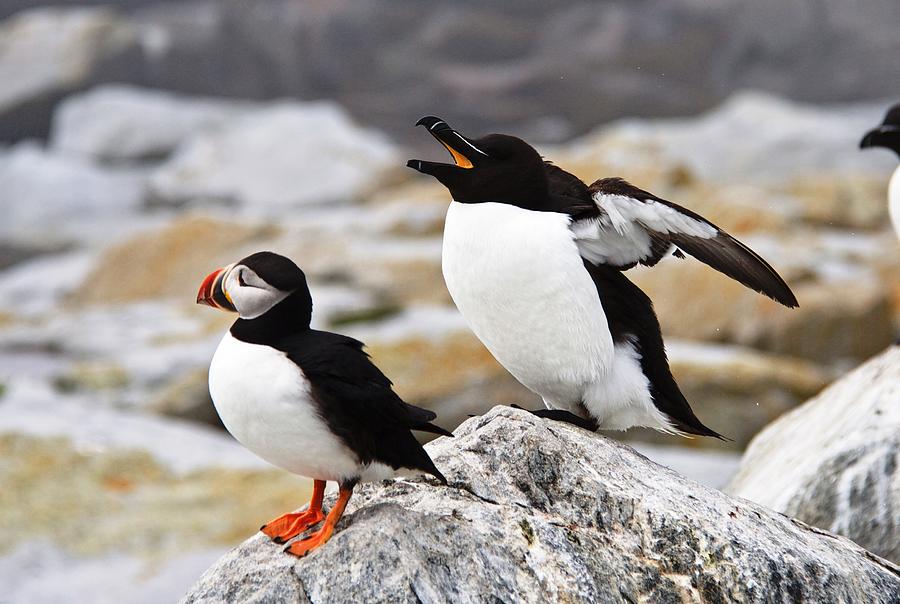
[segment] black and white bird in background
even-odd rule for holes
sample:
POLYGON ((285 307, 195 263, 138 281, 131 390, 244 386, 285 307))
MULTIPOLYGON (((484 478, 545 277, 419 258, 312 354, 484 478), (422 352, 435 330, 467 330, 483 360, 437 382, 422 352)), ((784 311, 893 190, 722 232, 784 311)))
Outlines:
POLYGON ((446 481, 410 430, 453 436, 432 423, 435 413, 406 403, 393 391, 391 381, 372 363, 361 342, 342 335, 311 329, 312 300, 303 271, 288 258, 269 252, 258 252, 208 275, 200 287, 196 302, 240 314, 217 348, 209 369, 209 388, 216 409, 225 427, 239 442, 266 461, 291 472, 314 479, 313 495, 306 511, 286 514, 261 527, 262 532, 281 544, 324 520, 321 530, 284 550, 301 557, 329 540, 358 480, 380 480, 403 468, 426 472, 446 485, 446 481), (339 498, 327 516, 321 511, 326 481, 338 482, 339 498))
MULTIPOLYGON (((887 113, 881 125, 873 129, 866 134, 860 143, 860 148, 879 147, 887 148, 900 156, 900 102, 891 107, 887 113)), ((889 214, 896 234, 900 239, 900 166, 897 166, 890 180, 888 191, 888 200, 889 214)))
POLYGON ((573 175, 543 160, 536 150, 519 138, 498 133, 470 140, 435 116, 418 120, 451 154, 454 164, 410 159, 408 166, 438 179, 452 193, 443 235, 442 270, 448 290, 467 323, 497 360, 520 382, 543 398, 546 409, 534 413, 594 429, 622 430, 640 425, 668 432, 721 437, 697 418, 670 373, 659 324, 649 298, 622 273, 638 264, 653 266, 668 254, 689 255, 786 306, 797 307, 797 300, 783 279, 759 255, 699 215, 616 178, 603 178, 588 186, 573 175))

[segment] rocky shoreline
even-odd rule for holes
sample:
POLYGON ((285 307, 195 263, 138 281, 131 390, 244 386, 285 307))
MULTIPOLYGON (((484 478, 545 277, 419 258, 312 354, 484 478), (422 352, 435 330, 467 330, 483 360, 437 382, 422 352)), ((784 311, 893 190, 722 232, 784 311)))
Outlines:
MULTIPOLYGON (((0 441, 0 476, 20 486, 0 509, 0 578, 15 601, 55 601, 74 585, 96 601, 117 601, 135 585, 146 587, 147 603, 179 597, 202 570, 270 516, 303 502, 306 485, 260 466, 217 429, 205 384, 207 363, 228 319, 194 307, 198 279, 222 263, 266 247, 290 256, 307 268, 315 300, 314 323, 362 338, 405 398, 434 409, 449 428, 505 402, 534 408, 539 402, 503 371, 470 333, 448 298, 438 266, 446 192, 401 167, 407 152, 392 126, 389 136, 332 102, 228 100, 83 79, 70 88, 64 71, 35 72, 35 87, 21 97, 33 108, 48 98, 45 139, 22 140, 0 147, 0 441), (78 511, 58 525, 50 507, 60 500, 78 511), (146 511, 146 524, 125 512, 130 506, 146 511), (101 570, 120 567, 118 588, 101 570), (223 526, 211 524, 204 510, 222 517, 223 526), (63 494, 53 485, 61 481, 70 486, 63 494)), ((900 321, 900 264, 886 218, 885 185, 894 158, 856 152, 859 135, 882 117, 881 103, 811 106, 757 93, 745 93, 696 118, 608 122, 567 143, 541 146, 543 154, 587 179, 615 173, 709 217, 771 259, 799 295, 801 308, 787 312, 690 261, 665 260, 658 268, 628 273, 656 300, 674 372, 700 416, 734 440, 724 444, 638 432, 627 435, 650 458, 717 488, 730 481, 741 451, 758 431, 891 343, 900 321)), ((104 8, 63 28, 50 56, 71 55, 67 68, 81 74, 85 56, 126 51, 135 41, 104 8), (66 46, 86 35, 96 53, 78 54, 66 46)), ((787 507, 764 503, 841 533, 844 523, 796 502, 787 507)), ((856 467, 863 479, 872 466, 863 455, 856 467)), ((521 122, 497 118, 492 130, 521 122)))
POLYGON ((451 439, 444 437, 428 445, 429 453, 449 480, 445 488, 429 480, 399 480, 361 487, 329 544, 299 561, 261 535, 254 536, 211 567, 181 602, 189 604, 254 600, 270 602, 524 602, 561 601, 804 602, 892 602, 900 589, 900 568, 841 538, 747 501, 704 488, 610 440, 569 426, 543 421, 522 411, 497 407, 484 416, 467 420, 451 439))

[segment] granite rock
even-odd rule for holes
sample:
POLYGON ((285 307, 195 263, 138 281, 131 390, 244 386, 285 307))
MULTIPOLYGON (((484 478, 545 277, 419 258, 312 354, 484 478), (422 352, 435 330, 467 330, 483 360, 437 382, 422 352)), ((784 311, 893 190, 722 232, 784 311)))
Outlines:
POLYGON ((194 134, 223 127, 227 122, 250 110, 253 105, 229 100, 185 97, 167 92, 118 84, 97 87, 86 92, 66 98, 55 112, 51 131, 50 144, 56 151, 80 154, 106 161, 145 161, 164 157, 173 151, 180 143, 194 134))
POLYGON ((427 445, 430 453, 451 484, 442 487, 432 480, 398 480, 359 487, 332 541, 302 560, 295 559, 260 534, 251 538, 212 566, 182 600, 186 603, 254 601, 347 602, 404 602, 567 601, 571 602, 668 601, 850 601, 889 602, 900 589, 900 569, 848 541, 776 513, 763 507, 699 485, 653 463, 626 446, 569 426, 544 421, 519 410, 498 408, 459 427, 455 439, 443 438, 427 445))
POLYGON ((755 437, 744 456, 740 469, 727 489, 731 494, 749 499, 827 530, 846 536, 875 553, 896 562, 900 560, 900 447, 900 346, 893 346, 834 383, 819 395, 771 424, 755 437))

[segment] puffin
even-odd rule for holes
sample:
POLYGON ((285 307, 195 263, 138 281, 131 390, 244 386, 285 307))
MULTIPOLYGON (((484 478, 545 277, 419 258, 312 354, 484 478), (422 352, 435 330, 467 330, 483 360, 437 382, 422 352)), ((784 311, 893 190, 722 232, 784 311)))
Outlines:
POLYGON ((451 297, 473 332, 493 355, 518 381, 541 397, 546 408, 532 412, 539 416, 564 421, 591 430, 624 430, 638 425, 676 434, 724 438, 697 418, 671 374, 658 320, 649 297, 625 276, 624 271, 638 265, 654 266, 669 253, 681 258, 686 254, 788 307, 798 307, 797 299, 780 275, 755 252, 703 217, 618 178, 602 178, 590 185, 546 160, 529 144, 514 136, 494 133, 475 140, 464 136, 438 117, 428 116, 417 121, 451 154, 453 164, 411 159, 406 166, 437 179, 449 190, 452 200, 447 211, 442 244, 442 273, 451 297))
MULTIPOLYGON (((888 111, 881 125, 869 131, 860 142, 860 148, 881 147, 891 150, 900 157, 900 103, 892 106, 888 111)), ((888 192, 888 202, 889 214, 896 234, 900 239, 900 165, 893 173, 889 183, 888 192)))
POLYGON ((392 389, 392 382, 373 364, 360 341, 339 334, 311 329, 312 300, 304 272, 289 258, 263 250, 213 272, 202 281, 196 303, 239 314, 218 345, 209 368, 209 392, 224 426, 241 444, 272 465, 315 480, 309 506, 303 512, 283 514, 259 529, 276 543, 284 543, 324 520, 319 531, 284 548, 292 555, 303 556, 329 541, 358 481, 380 481, 403 469, 424 472, 446 485, 446 480, 414 436, 412 429, 452 437, 451 433, 431 423, 436 413, 404 402, 392 389), (327 480, 339 484, 338 500, 326 516, 321 509, 327 480))

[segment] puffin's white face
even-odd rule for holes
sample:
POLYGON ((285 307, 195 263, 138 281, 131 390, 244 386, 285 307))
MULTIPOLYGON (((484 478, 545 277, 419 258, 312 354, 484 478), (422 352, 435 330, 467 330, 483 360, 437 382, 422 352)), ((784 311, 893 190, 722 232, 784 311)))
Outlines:
POLYGON ((222 283, 223 291, 230 300, 242 319, 253 319, 262 315, 287 297, 291 293, 279 290, 262 279, 251 268, 238 264, 226 269, 222 283))
POLYGON ((208 276, 201 287, 198 301, 224 310, 237 311, 242 319, 254 319, 264 314, 287 297, 290 293, 276 288, 261 278, 250 268, 242 264, 232 264, 216 271, 208 276))

